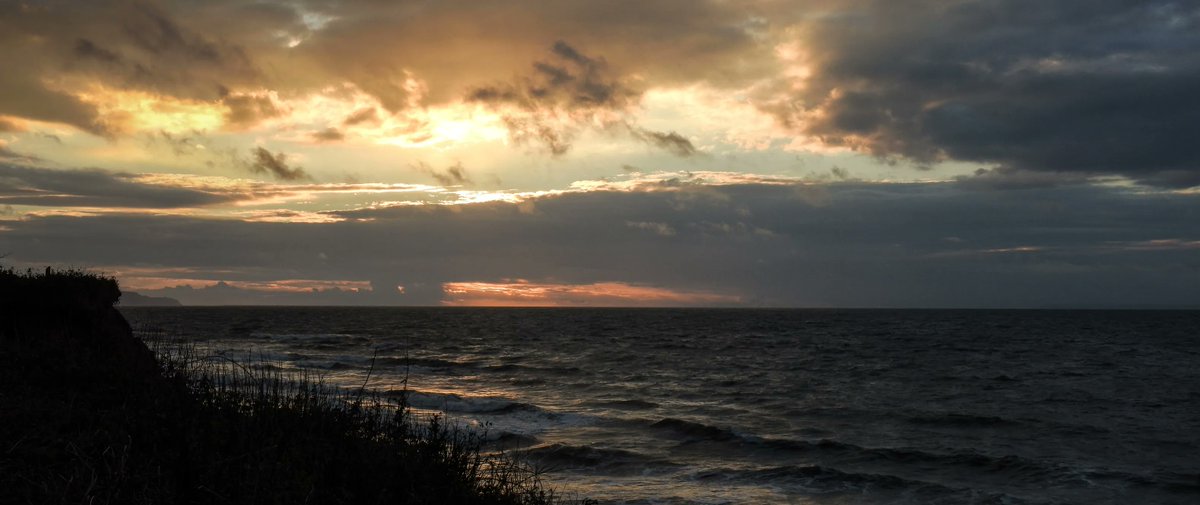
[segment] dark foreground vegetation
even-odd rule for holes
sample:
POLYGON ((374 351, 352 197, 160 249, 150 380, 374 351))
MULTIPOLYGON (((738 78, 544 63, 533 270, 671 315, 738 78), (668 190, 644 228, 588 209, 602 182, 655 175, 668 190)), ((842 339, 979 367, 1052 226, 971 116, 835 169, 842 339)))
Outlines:
POLYGON ((419 419, 408 411, 402 398, 395 404, 382 403, 363 391, 333 392, 318 381, 289 377, 243 364, 213 362, 177 346, 167 352, 138 340, 114 305, 121 295, 115 280, 77 271, 17 272, 0 268, 0 495, 1 503, 137 504, 228 503, 248 504, 393 503, 436 504, 541 504, 559 501, 537 482, 536 473, 509 457, 481 454, 481 438, 433 418, 419 419))

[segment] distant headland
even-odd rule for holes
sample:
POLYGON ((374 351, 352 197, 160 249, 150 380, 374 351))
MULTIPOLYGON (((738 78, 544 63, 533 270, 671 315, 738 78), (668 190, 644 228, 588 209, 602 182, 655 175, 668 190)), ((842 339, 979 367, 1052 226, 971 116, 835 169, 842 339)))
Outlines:
POLYGON ((143 295, 136 292, 124 291, 120 300, 120 305, 126 307, 177 307, 183 305, 179 300, 169 297, 160 297, 143 295))

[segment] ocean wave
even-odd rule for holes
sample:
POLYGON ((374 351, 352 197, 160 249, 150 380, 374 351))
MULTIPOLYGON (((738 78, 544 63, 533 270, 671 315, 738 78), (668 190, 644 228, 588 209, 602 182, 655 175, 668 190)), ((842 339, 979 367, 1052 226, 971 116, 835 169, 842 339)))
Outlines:
POLYGON ((259 339, 265 339, 285 343, 318 344, 357 344, 366 343, 371 340, 365 336, 346 333, 283 333, 261 332, 251 332, 250 336, 259 339))
MULTIPOLYGON (((683 444, 710 443, 717 445, 711 449, 715 453, 726 453, 733 448, 798 454, 820 462, 871 468, 905 469, 909 472, 934 472, 945 476, 969 474, 989 474, 1008 482, 1022 482, 1038 484, 1095 486, 1098 482, 1108 481, 1118 487, 1132 485, 1152 488, 1178 494, 1200 494, 1200 474, 1161 472, 1149 474, 1137 474, 1099 469, 1085 469, 1013 455, 990 455, 972 451, 937 453, 908 448, 872 448, 829 439, 801 440, 766 438, 740 434, 730 429, 673 418, 664 418, 649 425, 651 429, 666 430, 684 439, 683 444)), ((902 478, 887 476, 872 476, 874 485, 901 482, 902 478)), ((785 467, 792 471, 810 477, 817 467, 785 467)), ((845 482, 845 475, 829 473, 845 482)), ((762 472, 781 472, 781 467, 762 472)), ((858 473, 852 479, 859 479, 858 473)))
POLYGON ((942 484, 877 473, 864 473, 844 471, 822 465, 798 465, 751 469, 736 469, 722 468, 703 471, 693 475, 694 479, 704 482, 743 482, 768 485, 794 492, 825 495, 848 494, 855 496, 854 503, 985 504, 991 505, 1042 504, 1048 505, 1055 502, 1026 500, 1002 493, 947 486, 942 484))
POLYGON ((970 414, 950 413, 939 413, 914 416, 907 418, 907 421, 914 424, 953 427, 973 428, 980 427, 990 428, 995 427, 1015 426, 1023 424, 1019 421, 993 416, 983 416, 970 414))
POLYGON ((577 367, 546 367, 508 363, 499 365, 492 365, 484 367, 485 370, 493 372, 526 372, 542 374, 561 375, 571 375, 579 373, 581 369, 577 367))
POLYGON ((661 405, 657 403, 643 400, 631 399, 625 400, 597 400, 584 402, 580 404, 588 407, 611 408, 625 410, 645 410, 657 408, 661 405))
POLYGON ((547 470, 579 470, 598 471, 611 474, 641 474, 652 471, 666 471, 682 466, 667 460, 653 457, 629 450, 583 446, 555 443, 521 451, 520 455, 526 458, 537 466, 547 470))
POLYGON ((1200 473, 1190 474, 1176 472, 1160 471, 1144 474, 1139 474, 1126 472, 1106 470, 1086 470, 1078 473, 1087 481, 1094 483, 1098 481, 1116 481, 1122 484, 1129 484, 1140 487, 1151 487, 1172 493, 1183 494, 1196 497, 1200 504, 1200 473))
POLYGON ((703 471, 694 475, 695 479, 703 481, 721 480, 730 481, 742 480, 755 482, 776 484, 785 483, 813 490, 826 492, 843 491, 862 491, 870 489, 888 489, 921 488, 946 492, 956 492, 957 490, 938 484, 880 474, 844 472, 836 469, 818 465, 801 465, 751 469, 731 469, 723 468, 703 471))
POLYGON ((498 415, 520 412, 532 412, 547 415, 553 415, 534 405, 502 397, 481 397, 463 396, 451 393, 438 393, 407 390, 409 391, 392 391, 387 394, 393 396, 406 395, 409 406, 418 408, 456 413, 498 415))
POLYGON ((534 386, 543 385, 547 383, 546 379, 536 378, 519 378, 517 379, 513 379, 507 382, 515 386, 534 386))
POLYGON ((729 429, 673 418, 665 418, 650 425, 651 429, 668 430, 691 440, 726 441, 741 439, 741 437, 729 429))
POLYGON ((791 451, 817 455, 837 461, 860 464, 867 463, 927 467, 934 466, 950 469, 968 468, 972 470, 1004 475, 1007 479, 1017 479, 1025 481, 1040 482, 1059 479, 1072 473, 1071 469, 1057 465, 1045 463, 1014 455, 995 456, 967 451, 951 453, 936 453, 906 448, 870 448, 832 440, 804 441, 777 439, 765 439, 760 442, 763 446, 774 450, 791 451))
POLYGON ((824 460, 858 464, 881 464, 917 467, 967 468, 988 473, 1002 474, 1007 478, 1038 482, 1065 478, 1073 473, 1071 469, 1057 465, 1040 462, 1014 455, 994 456, 973 452, 961 452, 941 454, 906 448, 871 448, 828 439, 814 441, 768 438, 740 434, 730 429, 673 418, 665 418, 649 425, 652 429, 667 430, 684 439, 684 443, 707 442, 721 444, 734 444, 747 449, 800 454, 824 460))
POLYGON ((291 360, 291 364, 296 367, 304 369, 322 370, 329 371, 337 371, 363 369, 361 365, 356 364, 334 359, 323 359, 312 357, 308 357, 301 359, 291 360))
POLYGON ((491 450, 501 450, 505 451, 518 450, 533 447, 541 442, 538 438, 527 434, 503 431, 499 432, 490 432, 487 434, 486 447, 491 450))
POLYGON ((382 357, 375 360, 376 366, 385 366, 416 367, 434 369, 469 368, 476 366, 476 363, 467 361, 457 361, 434 358, 391 357, 382 357))

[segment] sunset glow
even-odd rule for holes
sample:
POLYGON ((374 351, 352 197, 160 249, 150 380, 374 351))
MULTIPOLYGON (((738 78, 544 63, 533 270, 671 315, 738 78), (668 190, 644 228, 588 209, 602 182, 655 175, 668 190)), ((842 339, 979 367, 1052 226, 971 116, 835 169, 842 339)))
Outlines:
POLYGON ((217 130, 225 124, 224 111, 215 104, 192 100, 182 100, 146 92, 136 91, 115 90, 100 86, 95 86, 88 90, 77 94, 80 100, 95 107, 101 123, 115 132, 126 133, 155 132, 165 132, 173 134, 217 130))
POLYGON ((1200 0, 0 0, 0 382, 0 503, 360 503, 873 505, 956 504, 1200 505, 1200 119, 1200 0))
POLYGON ((448 283, 444 287, 448 299, 443 303, 452 306, 521 306, 532 307, 547 306, 670 306, 703 305, 710 306, 736 304, 742 300, 738 296, 682 291, 612 282, 581 285, 531 283, 526 281, 491 283, 470 282, 448 283))
POLYGON ((1200 186, 1193 136, 1197 108, 1182 90, 1196 87, 1196 13, 1174 1, 1070 14, 1046 7, 999 16, 971 2, 892 4, 885 2, 554 2, 225 2, 48 0, 0 5, 0 256, 14 268, 60 265, 113 268, 128 286, 193 302, 402 305, 847 305, 1020 306, 1126 297, 1163 302, 1193 297, 1200 282, 1186 254, 1200 238, 1195 218, 1200 186), (292 290, 291 278, 355 283, 356 293, 292 290), (1079 26, 1125 27, 1110 34, 1073 29, 1072 15, 1095 20, 1079 26), (158 268, 162 276, 123 273, 158 268))
POLYGON ((186 287, 196 289, 212 288, 220 283, 236 289, 240 289, 265 292, 286 293, 304 293, 331 289, 355 291, 371 289, 370 283, 362 281, 332 281, 297 279, 287 279, 267 281, 217 281, 171 277, 151 277, 123 276, 125 288, 133 290, 142 291, 186 287))

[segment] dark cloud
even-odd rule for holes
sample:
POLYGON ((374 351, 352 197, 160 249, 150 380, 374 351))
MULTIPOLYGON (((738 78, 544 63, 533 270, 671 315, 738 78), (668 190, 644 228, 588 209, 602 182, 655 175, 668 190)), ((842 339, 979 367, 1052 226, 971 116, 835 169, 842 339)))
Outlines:
POLYGON ((955 179, 961 187, 975 189, 999 189, 1004 190, 1045 188, 1066 185, 1087 184, 1092 178, 1087 175, 1076 172, 1049 172, 1015 169, 1002 167, 991 169, 979 169, 971 176, 961 176, 955 179))
POLYGON ((131 16, 125 22, 125 32, 134 45, 146 52, 156 54, 170 54, 185 55, 194 60, 205 61, 218 61, 223 57, 221 48, 211 42, 193 34, 187 33, 161 10, 143 3, 133 5, 131 16))
POLYGON ((231 83, 252 83, 260 77, 259 71, 241 47, 216 41, 183 26, 165 8, 145 3, 134 3, 119 9, 121 16, 120 35, 111 36, 114 43, 119 45, 130 60, 128 64, 129 79, 135 85, 144 85, 158 91, 192 98, 211 99, 220 97, 231 83))
POLYGON ((194 155, 201 147, 200 140, 201 134, 190 135, 173 133, 161 130, 154 134, 148 135, 146 139, 149 144, 163 144, 170 148, 176 156, 194 155))
POLYGON ((845 2, 803 24, 801 42, 812 74, 793 103, 777 103, 776 111, 806 134, 886 158, 906 158, 921 163, 960 160, 992 164, 1014 171, 1123 175, 1148 184, 1183 187, 1200 184, 1200 153, 1194 141, 1194 126, 1200 118, 1200 30, 1200 5, 1174 1, 1104 1, 894 2, 845 2))
POLYGON ((9 205, 19 205, 53 207, 102 207, 163 209, 204 206, 234 201, 239 195, 213 193, 199 190, 139 183, 132 174, 109 172, 95 169, 85 170, 62 170, 30 167, 0 162, 0 202, 9 205))
POLYGON ((827 203, 814 207, 788 185, 704 186, 704 198, 685 185, 665 186, 654 191, 570 193, 534 199, 535 213, 526 205, 498 202, 458 206, 406 206, 338 212, 346 220, 332 223, 267 223, 166 216, 27 217, 0 234, 18 262, 40 261, 84 265, 154 265, 184 268, 231 281, 289 279, 304 271, 305 278, 371 281, 379 293, 394 291, 396 285, 428 286, 427 295, 446 282, 501 282, 512 279, 573 284, 614 282, 737 295, 753 304, 814 306, 1033 307, 1053 305, 1200 304, 1200 263, 1194 246, 1200 238, 1200 196, 1180 193, 1147 194, 1110 187, 1082 185, 1035 188, 1019 191, 973 191, 954 183, 898 184, 827 183, 827 203))
POLYGON ((254 173, 263 174, 268 174, 279 180, 291 181, 300 180, 312 180, 311 176, 300 167, 290 166, 287 161, 288 157, 283 153, 274 154, 261 146, 251 150, 252 160, 246 163, 247 168, 254 173))
POLYGON ((503 119, 513 141, 519 143, 535 142, 554 156, 566 153, 581 128, 596 128, 626 132, 635 139, 682 157, 694 156, 697 152, 690 140, 675 132, 660 132, 639 127, 629 118, 629 110, 640 98, 641 92, 632 88, 613 72, 604 59, 587 56, 564 41, 556 41, 550 49, 552 60, 535 62, 533 74, 521 77, 514 82, 473 88, 467 95, 467 100, 491 105, 505 112, 503 119), (510 112, 505 106, 517 108, 518 112, 510 112))
POLYGON ((108 63, 121 63, 123 58, 113 52, 98 46, 90 40, 81 38, 76 40, 74 52, 78 57, 88 59, 93 59, 108 63))
POLYGON ((4 142, 0 141, 0 161, 7 160, 7 161, 26 162, 32 162, 39 161, 40 158, 15 152, 8 148, 4 142))
POLYGON ((681 157, 689 157, 697 154, 697 150, 689 139, 673 131, 669 132, 660 132, 631 126, 630 131, 634 138, 643 141, 681 157))
POLYGON ((46 88, 43 83, 37 80, 37 74, 13 64, 11 56, 0 53, 0 68, 6 68, 5 72, 0 72, 0 96, 0 113, 31 119, 69 124, 88 132, 103 136, 111 136, 114 132, 114 128, 100 121, 95 107, 67 93, 46 88))
POLYGON ((344 132, 336 128, 330 127, 312 133, 312 138, 317 141, 322 142, 332 142, 344 140, 345 136, 344 132))
POLYGON ((535 74, 526 78, 520 83, 499 88, 480 88, 470 94, 469 98, 482 101, 508 101, 530 110, 553 108, 571 111, 597 109, 620 109, 629 105, 640 93, 630 88, 619 80, 609 68, 605 60, 586 57, 562 41, 556 41, 550 51, 557 59, 550 62, 538 62, 534 64, 535 74))
POLYGON ((430 175, 442 186, 454 186, 469 185, 473 182, 467 173, 461 162, 457 162, 444 170, 440 171, 423 162, 418 162, 412 166, 418 171, 430 175))
POLYGON ((123 133, 123 125, 100 119, 94 104, 82 100, 63 85, 64 77, 76 84, 98 84, 115 90, 136 90, 189 99, 216 100, 227 87, 259 83, 262 76, 248 54, 238 45, 214 39, 183 26, 171 12, 172 4, 118 1, 75 2, 0 2, 0 76, 0 113, 31 119, 69 124, 98 135, 111 136, 123 133))
POLYGON ((222 90, 223 97, 220 102, 226 107, 225 119, 230 126, 237 128, 252 127, 264 120, 280 116, 284 112, 270 96, 263 95, 229 94, 227 90, 222 90))
POLYGON ((372 123, 378 121, 378 115, 375 108, 364 108, 356 111, 346 117, 342 122, 343 126, 352 126, 364 123, 372 123))
POLYGON ((219 280, 201 287, 194 287, 185 285, 149 290, 141 290, 140 294, 171 297, 182 301, 186 305, 281 305, 298 306, 331 305, 375 305, 396 302, 392 299, 370 290, 363 291, 348 289, 332 288, 307 291, 293 291, 275 292, 238 287, 219 280))
POLYGON ((618 119, 605 117, 606 113, 624 111, 639 98, 640 93, 627 86, 609 68, 603 59, 587 57, 563 41, 556 41, 551 49, 552 60, 533 63, 533 74, 521 77, 514 82, 478 87, 470 91, 466 98, 471 101, 497 106, 515 107, 519 112, 506 114, 504 119, 513 140, 517 142, 539 142, 553 155, 563 154, 568 150, 578 124, 603 122, 618 123, 618 119), (559 123, 559 112, 571 116, 571 121, 566 124, 559 123))
MULTIPOLYGON (((648 81, 670 85, 706 80, 719 84, 746 83, 774 65, 770 50, 756 54, 760 27, 752 22, 766 14, 760 6, 708 0, 664 0, 650 3, 634 0, 544 2, 536 0, 484 3, 467 0, 449 0, 438 2, 334 2, 306 5, 334 19, 294 49, 292 55, 306 58, 340 82, 348 81, 376 96, 392 112, 408 107, 415 97, 435 104, 459 99, 465 90, 487 89, 500 95, 523 88, 521 82, 480 88, 481 84, 507 82, 518 72, 530 79, 579 85, 579 70, 602 63, 596 54, 603 54, 608 66, 645 77, 648 81), (404 84, 413 75, 428 83, 428 89, 418 94, 404 84), (530 70, 530 61, 542 62, 530 70), (553 44, 558 39, 570 44, 553 44)), ((606 86, 580 88, 586 101, 605 101, 606 86)))
MULTIPOLYGON (((777 68, 765 37, 764 7, 716 1, 668 0, 647 4, 633 0, 544 2, 529 0, 492 4, 461 0, 438 2, 249 2, 224 0, 211 2, 99 0, 85 3, 51 0, 43 2, 3 2, 0 12, 0 114, 70 124, 98 135, 117 136, 128 130, 117 118, 100 119, 94 101, 79 99, 75 92, 96 84, 112 90, 133 90, 186 99, 226 103, 232 127, 246 127, 271 114, 268 104, 248 98, 226 98, 247 91, 272 90, 283 96, 298 96, 348 84, 375 97, 387 112, 460 100, 467 91, 478 97, 565 107, 572 110, 614 108, 638 98, 631 81, 657 85, 688 85, 702 80, 718 86, 745 85, 777 68)), ((528 117, 517 120, 519 137, 533 143, 549 138, 552 151, 569 145, 569 130, 528 117)), ((370 112, 345 118, 347 126, 370 120, 370 112)))
POLYGON ((506 115, 502 119, 512 141, 517 144, 537 143, 548 153, 555 156, 563 155, 569 151, 578 129, 574 124, 560 125, 551 125, 546 120, 535 115, 506 115))

